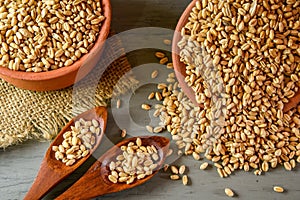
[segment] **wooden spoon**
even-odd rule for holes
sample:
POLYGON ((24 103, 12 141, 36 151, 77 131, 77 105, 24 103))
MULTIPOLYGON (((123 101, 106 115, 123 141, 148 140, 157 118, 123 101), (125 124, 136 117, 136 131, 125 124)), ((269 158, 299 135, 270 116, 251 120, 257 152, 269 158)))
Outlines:
MULTIPOLYGON (((193 0, 187 7, 181 16, 177 24, 173 38, 172 49, 172 56, 173 64, 176 76, 181 87, 184 92, 187 96, 194 104, 199 106, 203 109, 203 104, 198 104, 195 97, 196 96, 194 90, 190 87, 189 87, 185 81, 186 73, 186 65, 182 62, 180 60, 180 54, 179 56, 180 51, 178 46, 177 45, 179 41, 180 41, 182 37, 180 32, 182 28, 186 25, 190 16, 190 14, 196 3, 196 0, 193 0)), ((295 107, 299 104, 300 100, 300 89, 295 95, 295 96, 288 100, 290 101, 284 105, 283 113, 284 112, 286 112, 295 107)))
POLYGON ((131 184, 122 183, 118 183, 114 184, 108 180, 108 176, 110 172, 108 166, 111 161, 115 161, 116 156, 122 154, 120 147, 126 145, 130 142, 135 142, 137 138, 131 138, 122 141, 111 148, 96 161, 84 175, 67 190, 59 196, 58 195, 57 200, 67 199, 71 199, 73 200, 78 199, 82 200, 92 198, 106 194, 117 192, 127 189, 132 188, 144 183, 153 177, 159 170, 162 166, 166 157, 169 147, 169 139, 163 137, 157 136, 153 136, 151 137, 140 137, 142 141, 142 145, 145 146, 153 145, 157 148, 160 159, 158 162, 158 166, 151 175, 145 177, 144 179, 136 180, 131 184))
POLYGON ((106 128, 107 118, 107 111, 105 107, 97 107, 87 111, 81 114, 74 118, 64 127, 51 144, 46 153, 37 176, 32 186, 24 198, 26 200, 30 200, 41 199, 45 195, 56 185, 73 172, 88 159, 99 145, 102 138, 104 134, 106 128), (52 150, 52 146, 57 146, 61 144, 63 140, 63 134, 66 132, 71 130, 71 126, 74 126, 74 122, 80 119, 81 117, 85 120, 90 120, 95 119, 99 122, 101 130, 100 134, 96 138, 96 142, 90 152, 87 156, 77 160, 75 164, 71 166, 67 166, 60 161, 56 160, 55 156, 55 152, 52 150))

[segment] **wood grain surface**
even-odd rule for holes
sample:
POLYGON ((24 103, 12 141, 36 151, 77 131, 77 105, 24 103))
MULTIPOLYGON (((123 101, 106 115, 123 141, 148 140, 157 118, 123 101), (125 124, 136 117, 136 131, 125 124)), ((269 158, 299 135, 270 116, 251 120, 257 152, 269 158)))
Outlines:
MULTIPOLYGON (((189 157, 175 157, 168 162, 177 165, 185 164, 188 168, 187 174, 191 180, 187 186, 182 185, 181 181, 172 181, 168 178, 170 174, 161 172, 148 182, 136 188, 96 198, 98 199, 117 200, 121 199, 136 200, 158 200, 162 199, 173 200, 178 200, 182 199, 189 200, 218 200, 229 199, 224 192, 224 187, 229 187, 238 195, 234 199, 258 200, 262 199, 267 200, 279 200, 284 199, 291 200, 295 200, 299 199, 300 193, 300 177, 299 166, 291 172, 287 172, 281 167, 271 171, 261 176, 256 176, 251 172, 246 172, 240 171, 236 172, 228 178, 223 179, 218 176, 215 168, 210 168, 204 171, 200 171, 199 167, 203 160, 196 161, 189 157), (280 194, 273 192, 273 185, 279 185, 285 188, 286 192, 280 194)), ((178 19, 190 1, 185 0, 112 0, 113 15, 112 24, 112 29, 117 33, 142 27, 159 27, 174 30, 178 19)), ((37 173, 44 155, 50 143, 31 142, 9 148, 4 151, 0 150, 0 200, 17 199, 22 199, 30 187, 37 173)), ((127 105, 125 98, 123 106, 129 109, 109 110, 108 123, 106 134, 99 148, 88 162, 46 196, 45 199, 52 199, 63 191, 80 177, 94 161, 115 143, 121 140, 120 133, 120 129, 127 128, 129 133, 133 135, 146 133, 145 129, 140 128, 134 129, 127 124, 129 117, 135 124, 134 128, 141 127, 153 122, 148 113, 140 109, 141 104, 147 102, 153 104, 156 102, 146 100, 146 96, 155 88, 154 84, 149 83, 145 85, 141 85, 129 99, 127 105)), ((158 61, 153 55, 154 50, 147 48, 143 50, 133 51, 128 54, 129 59, 132 65, 137 67, 133 70, 137 75, 138 80, 147 81, 150 73, 155 69, 159 69, 158 81, 163 81, 170 70, 158 65, 152 64, 158 61), (142 70, 138 70, 140 66, 144 66, 142 70)), ((167 136, 167 132, 161 134, 167 136)), ((114 100, 112 104, 114 107, 114 100)))

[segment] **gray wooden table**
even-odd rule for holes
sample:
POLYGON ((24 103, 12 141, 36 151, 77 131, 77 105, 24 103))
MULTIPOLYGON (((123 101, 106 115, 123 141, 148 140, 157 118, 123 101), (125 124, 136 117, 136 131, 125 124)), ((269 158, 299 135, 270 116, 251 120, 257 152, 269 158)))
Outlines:
MULTIPOLYGON (((249 172, 247 173, 242 171, 236 172, 228 178, 222 179, 218 176, 215 170, 211 168, 205 171, 200 171, 199 166, 204 161, 196 161, 189 157, 181 157, 170 160, 170 162, 176 165, 185 164, 188 168, 187 174, 190 178, 190 184, 184 187, 180 181, 172 181, 168 179, 169 174, 161 172, 147 183, 136 188, 118 193, 97 198, 100 199, 115 199, 126 198, 132 200, 149 199, 228 199, 224 193, 224 187, 231 187, 237 194, 236 199, 300 199, 300 181, 299 166, 291 172, 284 171, 281 167, 261 176, 256 176, 249 172), (272 191, 273 185, 282 185, 287 191, 282 194, 278 194, 272 191)), ((142 27, 158 27, 173 30, 180 15, 190 1, 186 0, 112 0, 113 16, 112 29, 118 33, 142 27)), ((30 187, 36 175, 45 152, 50 143, 43 143, 30 141, 22 145, 8 148, 4 151, 0 149, 0 200, 13 199, 22 199, 30 187)), ((110 110, 108 125, 106 133, 107 137, 103 140, 102 145, 94 155, 95 159, 114 143, 120 140, 120 129, 127 125, 121 119, 125 120, 129 117, 132 119, 136 126, 143 126, 150 122, 149 113, 140 111, 140 104, 145 102, 145 97, 149 92, 155 88, 155 84, 141 85, 130 98, 129 104, 125 105, 129 108, 130 117, 125 111, 110 110), (121 112, 116 114, 120 117, 114 117, 116 112, 121 112)), ((129 53, 129 59, 133 66, 143 66, 143 71, 133 70, 137 74, 137 78, 145 82, 145 74, 149 74, 155 68, 159 69, 160 73, 159 80, 163 80, 169 71, 154 64, 146 64, 156 62, 151 49, 140 50, 129 53)), ((77 171, 51 192, 45 199, 52 199, 58 194, 63 191, 83 173, 92 162, 92 158, 83 168, 77 171)), ((130 130, 133 127, 127 127, 133 135, 136 134, 137 130, 130 130)), ((164 136, 169 136, 165 132, 164 136)))

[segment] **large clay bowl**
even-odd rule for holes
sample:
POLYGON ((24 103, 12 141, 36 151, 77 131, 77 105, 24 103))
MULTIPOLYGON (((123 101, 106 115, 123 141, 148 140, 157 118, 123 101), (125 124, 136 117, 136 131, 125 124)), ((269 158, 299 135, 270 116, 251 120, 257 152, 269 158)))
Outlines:
MULTIPOLYGON (((204 105, 200 105, 196 102, 195 93, 186 83, 185 81, 186 73, 186 65, 180 61, 179 51, 180 53, 180 51, 177 45, 177 44, 181 39, 182 38, 180 33, 183 27, 188 23, 188 19, 192 10, 195 6, 196 4, 196 0, 193 0, 188 6, 183 13, 180 18, 177 24, 173 38, 172 51, 172 56, 173 64, 176 76, 180 85, 181 86, 183 91, 194 104, 199 106, 201 107, 204 105)), ((290 99, 289 98, 289 102, 285 104, 283 111, 286 112, 300 104, 300 90, 296 92, 295 96, 290 99)))
POLYGON ((172 56, 173 64, 176 76, 177 79, 183 91, 192 102, 196 105, 197 105, 196 99, 195 96, 195 92, 187 85, 185 81, 186 73, 186 65, 180 61, 180 59, 179 52, 180 52, 179 48, 177 44, 181 39, 182 38, 180 33, 182 29, 187 23, 191 12, 196 3, 196 0, 193 0, 188 6, 183 13, 180 18, 177 24, 173 38, 172 47, 172 56))
POLYGON ((1 78, 19 88, 31 90, 36 91, 46 91, 62 89, 72 85, 76 82, 80 80, 88 74, 93 68, 96 64, 99 59, 104 42, 107 38, 110 30, 111 18, 111 7, 110 0, 102 0, 102 4, 103 14, 106 18, 102 24, 98 38, 92 49, 78 60, 69 66, 46 72, 41 72, 37 73, 33 72, 28 72, 14 71, 4 67, 0 67, 0 78, 1 78))

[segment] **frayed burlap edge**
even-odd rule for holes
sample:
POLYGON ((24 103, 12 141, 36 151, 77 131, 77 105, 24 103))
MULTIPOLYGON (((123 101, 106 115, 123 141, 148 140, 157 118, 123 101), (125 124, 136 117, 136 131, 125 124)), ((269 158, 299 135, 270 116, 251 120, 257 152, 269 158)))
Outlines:
MULTIPOLYGON (((99 82, 95 93, 91 98, 89 85, 80 89, 80 103, 75 106, 73 101, 74 91, 74 86, 58 91, 40 92, 36 92, 19 89, 0 79, 0 148, 4 148, 14 145, 22 143, 28 140, 48 141, 54 138, 65 124, 76 115, 89 109, 94 106, 108 106, 110 98, 127 92, 135 88, 138 82, 130 72, 131 67, 126 57, 124 49, 122 47, 121 41, 115 40, 113 46, 108 46, 103 53, 102 58, 107 58, 113 55, 122 53, 122 56, 109 65, 109 66, 103 74, 99 82), (116 48, 120 52, 115 52, 116 48)), ((84 80, 93 80, 93 71, 84 80)))

